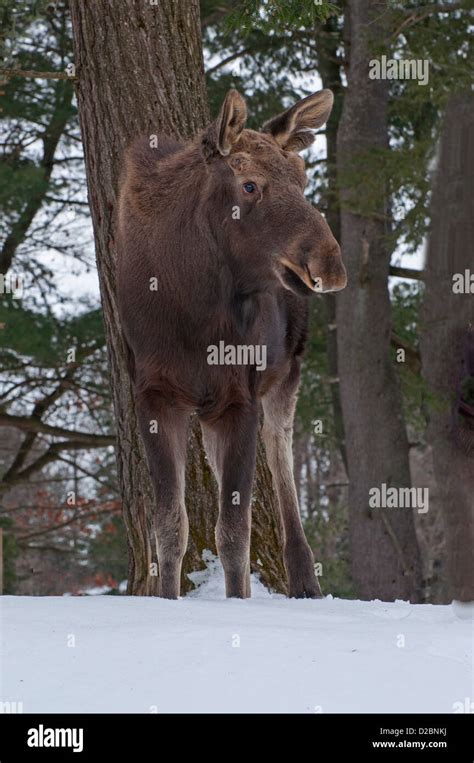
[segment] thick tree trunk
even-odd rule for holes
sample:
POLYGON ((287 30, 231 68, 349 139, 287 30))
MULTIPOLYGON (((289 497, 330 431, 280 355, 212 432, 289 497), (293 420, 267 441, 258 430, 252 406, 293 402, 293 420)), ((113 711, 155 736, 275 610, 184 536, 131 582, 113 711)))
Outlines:
MULTIPOLYGON (((191 137, 208 122, 208 106, 204 80, 198 0, 160 0, 159 4, 130 0, 95 0, 91 2, 71 0, 78 101, 85 156, 90 207, 94 229, 97 263, 108 346, 118 439, 117 446, 118 471, 130 552, 128 593, 147 595, 157 594, 158 578, 150 574, 150 563, 157 563, 155 546, 150 539, 148 520, 153 499, 148 470, 138 432, 131 387, 125 365, 116 305, 114 227, 117 187, 123 151, 130 140, 138 135, 162 132, 181 138, 191 137)), ((202 552, 207 547, 215 552, 214 529, 217 513, 217 499, 213 480, 203 452, 199 430, 195 425, 190 435, 186 500, 190 523, 190 542, 183 569, 184 575, 199 566, 202 552)), ((286 591, 285 573, 281 559, 281 537, 270 477, 260 451, 254 514, 252 559, 267 584, 280 591, 286 591)))
POLYGON ((399 383, 390 356, 391 314, 388 286, 390 255, 387 192, 381 172, 376 163, 377 149, 386 149, 388 142, 387 119, 388 81, 369 79, 369 59, 380 55, 382 42, 388 37, 386 25, 389 13, 386 1, 362 2, 358 0, 349 0, 346 7, 346 40, 349 62, 348 84, 338 134, 338 173, 341 190, 341 241, 344 261, 348 270, 349 286, 337 296, 338 368, 350 483, 349 500, 352 574, 358 594, 363 599, 378 598, 389 601, 398 598, 416 601, 420 599, 420 561, 412 510, 405 508, 370 508, 370 488, 410 486, 409 454, 399 383), (374 162, 369 183, 364 155, 374 162))
MULTIPOLYGON (((338 33, 338 18, 332 15, 325 23, 320 34, 316 31, 319 55, 318 70, 322 80, 323 87, 331 90, 334 94, 334 106, 326 126, 327 161, 326 168, 327 185, 326 206, 326 218, 333 234, 340 244, 341 238, 341 227, 339 198, 337 190, 337 135, 344 94, 344 90, 341 78, 340 64, 337 58, 340 41, 338 33)), ((347 458, 342 410, 339 385, 339 375, 337 357, 337 325, 336 302, 337 298, 335 294, 324 294, 326 313, 326 327, 328 370, 331 382, 331 393, 336 441, 344 465, 347 471, 347 458)))
POLYGON ((448 105, 442 138, 439 162, 432 201, 432 225, 425 271, 426 288, 422 318, 421 350, 423 374, 427 384, 428 439, 432 447, 436 478, 443 509, 446 538, 448 589, 450 598, 465 601, 474 601, 474 294, 469 291, 460 292, 454 287, 453 274, 465 275, 466 269, 473 275, 474 213, 472 186, 474 174, 474 96, 467 94, 454 96, 448 105))

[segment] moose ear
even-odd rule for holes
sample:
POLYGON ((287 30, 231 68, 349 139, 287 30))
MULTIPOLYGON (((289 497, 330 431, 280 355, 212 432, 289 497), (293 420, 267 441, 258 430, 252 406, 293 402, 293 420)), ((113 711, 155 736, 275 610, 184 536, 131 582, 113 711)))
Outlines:
POLYGON ((285 111, 263 124, 263 132, 269 133, 283 149, 290 151, 300 151, 313 143, 314 135, 312 131, 317 129, 327 121, 332 109, 334 98, 332 90, 324 89, 301 100, 285 111))
POLYGON ((247 110, 245 100, 236 90, 232 89, 227 94, 216 120, 208 127, 203 136, 203 151, 206 158, 210 158, 218 154, 226 157, 231 151, 233 146, 239 138, 245 126, 247 115, 247 110))

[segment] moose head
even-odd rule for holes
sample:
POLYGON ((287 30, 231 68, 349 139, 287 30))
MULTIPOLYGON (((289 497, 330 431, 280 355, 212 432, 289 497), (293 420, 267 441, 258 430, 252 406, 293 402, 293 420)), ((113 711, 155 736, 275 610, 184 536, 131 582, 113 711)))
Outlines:
POLYGON ((245 128, 247 113, 245 99, 235 90, 229 90, 216 120, 205 131, 202 138, 202 151, 208 167, 209 187, 225 201, 225 205, 239 210, 238 223, 228 215, 221 223, 226 227, 232 253, 245 261, 258 258, 260 263, 267 262, 284 287, 303 297, 316 292, 332 292, 342 290, 348 281, 340 249, 325 219, 304 196, 307 180, 304 161, 298 154, 314 141, 314 131, 328 120, 333 104, 333 93, 329 90, 323 90, 305 98, 264 124, 261 133, 245 128))

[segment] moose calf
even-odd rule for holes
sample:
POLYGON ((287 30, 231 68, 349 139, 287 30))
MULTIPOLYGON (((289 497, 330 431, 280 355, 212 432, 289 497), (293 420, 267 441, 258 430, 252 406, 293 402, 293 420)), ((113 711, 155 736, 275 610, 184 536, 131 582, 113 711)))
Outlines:
POLYGON ((321 595, 314 569, 314 559, 301 524, 292 465, 292 432, 302 356, 307 336, 308 300, 315 292, 339 291, 347 285, 339 246, 322 216, 305 198, 306 175, 304 161, 297 153, 314 142, 313 132, 327 121, 334 101, 331 91, 322 89, 265 123, 260 133, 246 128, 246 101, 233 89, 227 94, 217 119, 192 141, 184 144, 160 135, 154 149, 147 137, 136 140, 127 151, 120 191, 118 231, 118 294, 120 315, 139 422, 157 502, 151 523, 157 540, 161 596, 173 599, 179 597, 181 565, 188 539, 188 522, 184 500, 185 459, 189 418, 194 411, 199 416, 206 452, 219 486, 220 510, 216 530, 217 547, 224 570, 228 597, 250 597, 250 567, 251 493, 255 467, 259 412, 263 406, 263 437, 284 527, 284 559, 291 597, 316 597, 321 595), (209 361, 209 347, 265 348, 265 364, 209 361), (150 421, 156 421, 156 431, 150 432, 150 421))

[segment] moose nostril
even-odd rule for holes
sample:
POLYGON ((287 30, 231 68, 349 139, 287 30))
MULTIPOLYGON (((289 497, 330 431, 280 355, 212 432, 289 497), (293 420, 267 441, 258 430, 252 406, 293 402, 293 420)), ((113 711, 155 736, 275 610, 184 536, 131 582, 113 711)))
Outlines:
POLYGON ((305 268, 310 280, 314 283, 316 282, 316 279, 312 274, 307 264, 306 263, 305 268))

